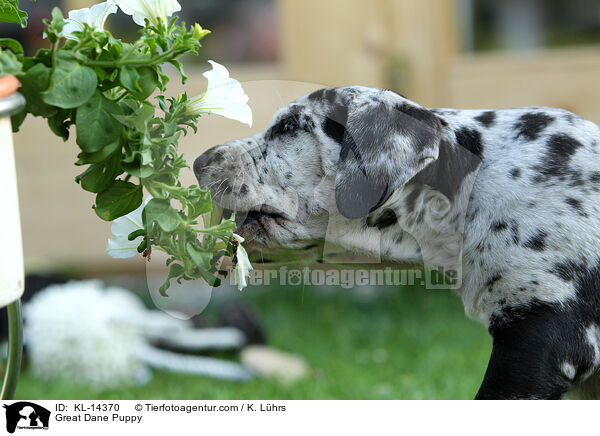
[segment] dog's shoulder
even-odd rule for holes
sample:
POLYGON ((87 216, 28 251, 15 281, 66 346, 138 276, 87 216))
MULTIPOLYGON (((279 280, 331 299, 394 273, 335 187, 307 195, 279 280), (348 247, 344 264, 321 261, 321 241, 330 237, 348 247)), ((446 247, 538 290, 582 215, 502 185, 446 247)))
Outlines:
POLYGON ((564 301, 574 296, 573 286, 565 279, 565 265, 576 265, 597 259, 600 246, 597 236, 600 231, 600 159, 600 129, 592 122, 562 109, 538 107, 490 110, 463 110, 439 109, 434 111, 448 125, 448 135, 455 135, 455 146, 478 150, 482 162, 472 189, 465 224, 465 255, 470 265, 471 277, 467 280, 464 298, 468 311, 489 314, 503 307, 527 304, 534 298, 544 301, 564 301), (468 307, 478 301, 479 308, 468 307))

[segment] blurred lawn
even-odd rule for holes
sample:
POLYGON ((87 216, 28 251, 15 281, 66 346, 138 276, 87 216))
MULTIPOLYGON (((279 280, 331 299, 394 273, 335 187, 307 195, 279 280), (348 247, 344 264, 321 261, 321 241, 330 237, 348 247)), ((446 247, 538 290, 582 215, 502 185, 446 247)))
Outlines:
MULTIPOLYGON (((484 373, 491 348, 491 340, 481 325, 465 317, 460 299, 448 291, 432 291, 410 288, 381 292, 367 300, 344 290, 324 294, 309 288, 291 287, 258 292, 251 287, 239 294, 239 300, 249 305, 260 318, 268 333, 269 345, 305 356, 312 369, 311 377, 291 385, 284 385, 272 380, 256 380, 245 383, 234 383, 199 377, 157 373, 148 385, 141 387, 130 387, 98 393, 77 385, 38 382, 24 369, 16 395, 21 399, 468 399, 473 398, 484 373)), ((206 315, 214 314, 218 305, 211 302, 206 315)))

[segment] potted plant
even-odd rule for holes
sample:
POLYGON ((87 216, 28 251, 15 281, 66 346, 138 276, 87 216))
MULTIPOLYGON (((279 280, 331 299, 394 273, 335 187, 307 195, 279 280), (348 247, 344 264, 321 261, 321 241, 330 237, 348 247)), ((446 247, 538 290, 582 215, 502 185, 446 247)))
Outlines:
MULTIPOLYGON (((93 210, 100 219, 113 222, 114 237, 107 247, 108 254, 121 258, 139 254, 150 260, 151 250, 160 250, 168 255, 169 275, 159 292, 166 296, 170 281, 203 279, 213 286, 220 283, 219 259, 226 255, 234 259, 234 276, 242 289, 251 267, 239 236, 234 234, 235 217, 222 221, 220 212, 213 205, 208 189, 197 186, 183 186, 179 179, 180 170, 189 166, 178 150, 178 138, 189 129, 196 130, 195 121, 203 114, 217 114, 252 125, 252 114, 241 84, 230 77, 225 67, 211 60, 212 70, 205 72, 209 86, 204 94, 190 98, 185 94, 167 99, 165 92, 169 78, 162 69, 167 62, 177 68, 184 83, 186 78, 180 57, 197 53, 202 39, 210 32, 199 25, 187 26, 171 16, 182 8, 176 0, 109 0, 87 8, 71 11, 66 19, 58 8, 54 8, 51 18, 44 20, 44 35, 50 45, 27 57, 16 40, 0 39, 0 76, 16 85, 15 75, 20 82, 19 90, 25 100, 13 94, 21 103, 20 111, 12 116, 13 130, 18 130, 28 115, 47 118, 50 132, 66 140, 73 134, 80 151, 76 165, 86 167, 76 179, 83 189, 97 196, 93 210), (104 28, 105 20, 119 8, 141 27, 136 41, 121 41, 104 28)), ((22 255, 14 256, 15 250, 20 250, 20 235, 15 231, 10 234, 16 240, 11 261, 20 263, 10 270, 21 276, 20 289, 22 293, 22 255)), ((8 215, 13 215, 13 228, 18 228, 16 193, 15 189, 8 215)), ((0 0, 0 20, 8 20, 2 12, 17 4, 15 0, 0 0)), ((26 17, 17 13, 8 19, 23 24, 26 17)), ((11 172, 3 172, 2 177, 10 177, 15 187, 14 166, 11 172)), ((0 279, 13 280, 11 275, 0 269, 0 279)), ((4 120, 3 134, 10 135, 8 119, 4 120)), ((9 165, 0 155, 1 165, 9 165)))

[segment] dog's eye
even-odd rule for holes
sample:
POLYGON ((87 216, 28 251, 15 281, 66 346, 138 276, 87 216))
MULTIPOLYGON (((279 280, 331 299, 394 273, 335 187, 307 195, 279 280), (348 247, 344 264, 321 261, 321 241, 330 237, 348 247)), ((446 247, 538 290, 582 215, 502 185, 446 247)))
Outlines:
POLYGON ((294 117, 288 117, 280 122, 280 126, 281 126, 280 130, 282 133, 286 133, 291 132, 295 130, 299 127, 297 119, 294 117))
POLYGON ((283 119, 272 129, 271 136, 274 136, 279 134, 283 134, 290 133, 296 131, 299 127, 299 121, 297 116, 293 115, 287 117, 283 119))

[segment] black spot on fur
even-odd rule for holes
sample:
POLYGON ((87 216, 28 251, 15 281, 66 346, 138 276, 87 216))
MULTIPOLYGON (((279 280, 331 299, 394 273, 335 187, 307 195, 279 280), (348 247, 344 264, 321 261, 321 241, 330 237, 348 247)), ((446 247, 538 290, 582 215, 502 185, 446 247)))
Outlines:
POLYGON ((521 170, 518 168, 513 168, 510 172, 511 177, 514 179, 515 179, 519 178, 521 174, 521 170))
POLYGON ((232 187, 230 183, 226 180, 223 182, 222 183, 223 193, 231 193, 232 191, 232 187))
POLYGON ((491 127, 494 123, 497 115, 495 111, 486 111, 475 117, 475 120, 482 124, 483 126, 487 128, 491 127))
POLYGON ((477 157, 482 158, 483 148, 481 137, 481 133, 479 131, 465 127, 461 127, 455 134, 457 143, 461 146, 477 156, 477 157))
POLYGON ((592 172, 589 177, 590 182, 595 183, 600 183, 600 172, 592 172))
POLYGON ((553 268, 548 271, 555 275, 563 280, 568 282, 572 281, 586 269, 586 265, 582 263, 577 263, 572 260, 566 260, 566 261, 554 264, 553 268))
POLYGON ((348 116, 348 107, 343 104, 336 91, 330 88, 320 90, 316 91, 310 94, 308 98, 313 101, 324 101, 328 103, 329 111, 325 116, 322 125, 324 132, 335 141, 341 144, 345 133, 348 116))
POLYGON ((541 182, 548 181, 551 177, 555 177, 561 180, 565 180, 568 174, 572 174, 572 170, 568 167, 571 158, 582 145, 579 141, 568 135, 563 133, 551 135, 546 144, 547 148, 546 154, 542 157, 540 165, 533 168, 539 173, 534 178, 534 182, 541 182))
POLYGON ((368 227, 375 227, 381 230, 391 226, 397 223, 397 217, 393 210, 386 207, 382 212, 375 217, 369 216, 366 221, 368 227))
POLYGON ((285 177, 285 178, 289 180, 290 179, 291 179, 293 175, 292 172, 286 172, 285 177))
POLYGON ((302 126, 305 131, 311 133, 314 131, 315 127, 315 122, 309 117, 305 115, 302 119, 302 126))
POLYGON ((522 115, 517 122, 514 127, 518 132, 515 138, 523 137, 530 141, 536 140, 548 125, 555 120, 555 118, 543 112, 530 112, 522 115))
POLYGON ((584 181, 582 172, 578 170, 571 170, 569 174, 569 186, 573 187, 580 186, 584 185, 584 181))
POLYGON ((216 151, 213 156, 212 158, 212 162, 211 163, 219 164, 222 163, 225 158, 224 153, 221 151, 216 151))
POLYGON ((529 248, 535 251, 542 251, 546 248, 546 244, 545 240, 547 236, 548 236, 546 232, 542 230, 538 230, 536 234, 528 239, 523 245, 523 247, 529 248))
POLYGON ((582 203, 580 200, 571 197, 567 197, 565 200, 566 203, 576 211, 579 215, 583 217, 587 217, 588 215, 583 208, 582 203))
POLYGON ((500 220, 501 221, 497 221, 493 222, 490 228, 493 232, 499 232, 504 230, 508 228, 508 223, 507 225, 506 221, 500 220))
POLYGON ((248 185, 243 183, 240 189, 240 194, 242 195, 246 195, 248 193, 249 189, 248 185))
POLYGON ((520 239, 519 230, 519 226, 516 220, 511 220, 510 226, 511 230, 512 238, 513 242, 515 245, 519 243, 520 239))
POLYGON ((335 106, 338 102, 338 94, 336 90, 332 88, 325 88, 312 92, 308 97, 309 101, 313 101, 313 102, 317 101, 326 102, 331 106, 335 106))
POLYGON ((298 113, 293 113, 283 118, 277 123, 270 128, 266 135, 269 140, 272 140, 278 137, 287 136, 296 137, 299 131, 303 129, 303 125, 300 121, 300 117, 298 113))
POLYGON ((569 113, 565 115, 564 114, 564 118, 569 124, 573 125, 575 120, 575 118, 574 114, 570 113, 569 113))
POLYGON ((502 278, 502 275, 498 273, 497 273, 490 277, 485 284, 485 286, 489 287, 493 286, 496 282, 502 278))
POLYGON ((344 126, 330 118, 326 118, 323 124, 323 129, 326 134, 336 142, 341 144, 346 130, 344 126))

